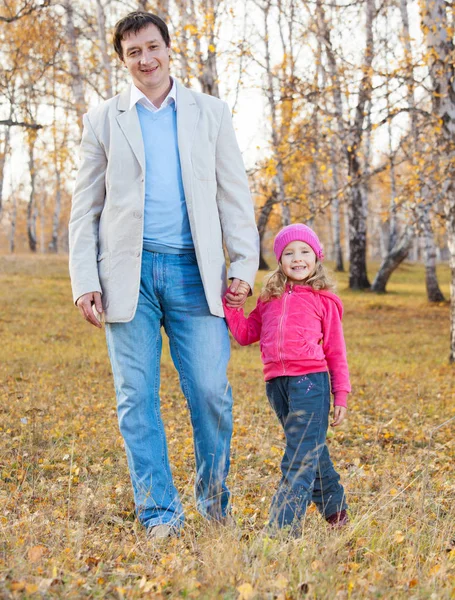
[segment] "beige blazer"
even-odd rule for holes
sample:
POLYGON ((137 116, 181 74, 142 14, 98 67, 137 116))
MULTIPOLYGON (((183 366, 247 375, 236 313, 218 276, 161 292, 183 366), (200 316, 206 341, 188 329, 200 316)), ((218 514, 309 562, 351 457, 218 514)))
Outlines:
MULTIPOLYGON (((129 87, 124 92, 91 110, 85 115, 81 147, 81 165, 76 179, 69 227, 70 271, 74 301, 87 292, 101 291, 106 322, 128 322, 134 318, 139 294, 143 234, 145 162, 142 134, 136 108, 129 109, 130 91, 129 87)), ((206 297, 211 313, 220 317, 224 315, 221 300, 226 288, 226 277, 244 279, 252 288, 258 265, 258 236, 246 174, 236 139, 228 106, 219 99, 192 91, 177 82, 177 122, 179 151, 184 189, 193 241, 206 297), (223 248, 223 240, 229 256, 230 264, 227 275, 223 248)))

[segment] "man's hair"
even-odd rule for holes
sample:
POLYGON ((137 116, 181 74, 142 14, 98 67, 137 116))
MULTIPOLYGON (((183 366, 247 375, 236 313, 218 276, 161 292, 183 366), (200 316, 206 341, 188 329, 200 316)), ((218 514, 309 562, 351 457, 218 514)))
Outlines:
POLYGON ((145 28, 150 24, 154 25, 158 28, 165 43, 168 48, 170 45, 170 37, 167 25, 161 18, 154 14, 142 11, 133 11, 124 17, 116 23, 114 32, 113 41, 114 48, 120 59, 123 59, 123 49, 121 43, 123 39, 131 33, 136 34, 141 30, 145 28))

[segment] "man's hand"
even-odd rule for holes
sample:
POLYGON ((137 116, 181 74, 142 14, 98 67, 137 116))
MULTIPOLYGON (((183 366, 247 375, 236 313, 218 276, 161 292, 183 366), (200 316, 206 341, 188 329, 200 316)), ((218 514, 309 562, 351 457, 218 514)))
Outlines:
POLYGON ((333 421, 331 424, 332 427, 335 427, 341 424, 345 417, 347 413, 347 408, 342 406, 335 406, 334 409, 334 416, 333 421))
POLYGON ((239 279, 234 278, 232 281, 227 293, 225 297, 226 301, 228 307, 233 308, 240 308, 245 302, 251 289, 248 283, 239 279))
POLYGON ((93 306, 98 313, 101 317, 103 310, 101 299, 101 294, 98 292, 89 292, 79 297, 76 304, 80 312, 84 319, 96 327, 101 328, 102 326, 100 320, 98 320, 93 311, 93 306))

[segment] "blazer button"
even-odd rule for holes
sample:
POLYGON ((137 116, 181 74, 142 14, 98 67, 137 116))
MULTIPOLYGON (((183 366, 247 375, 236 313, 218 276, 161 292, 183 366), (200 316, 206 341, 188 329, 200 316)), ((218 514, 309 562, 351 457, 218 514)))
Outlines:
POLYGON ((136 251, 135 254, 136 257, 140 257, 140 253, 141 255, 140 251, 136 251))
POLYGON ((139 219, 143 218, 142 217, 142 212, 140 211, 133 211, 133 217, 139 219))

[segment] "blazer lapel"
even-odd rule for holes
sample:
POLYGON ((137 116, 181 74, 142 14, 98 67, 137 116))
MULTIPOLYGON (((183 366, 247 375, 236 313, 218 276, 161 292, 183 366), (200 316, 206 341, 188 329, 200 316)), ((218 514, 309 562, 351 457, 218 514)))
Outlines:
POLYGON ((193 171, 191 159, 191 151, 197 124, 199 118, 200 110, 191 91, 176 80, 177 86, 177 129, 179 152, 183 184, 187 203, 192 203, 192 181, 193 171))
POLYGON ((120 113, 117 117, 117 121, 124 134, 127 139, 129 144, 141 167, 142 171, 145 171, 145 155, 141 129, 139 120, 135 106, 130 109, 129 107, 131 86, 127 86, 129 87, 121 93, 119 97, 117 107, 120 113))

